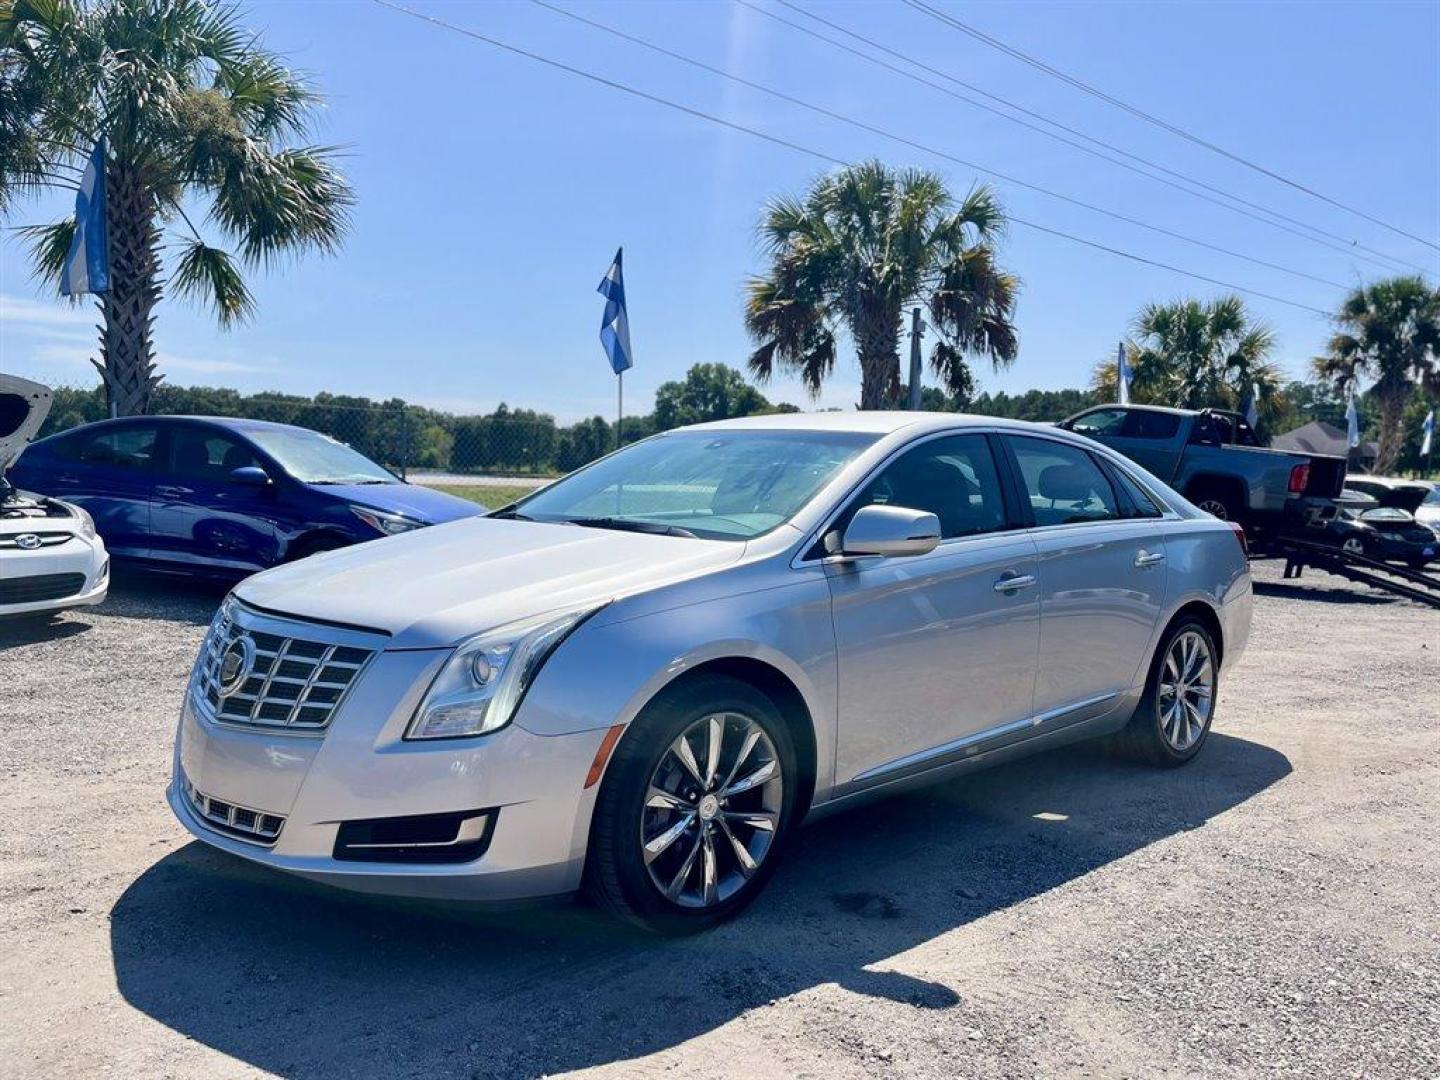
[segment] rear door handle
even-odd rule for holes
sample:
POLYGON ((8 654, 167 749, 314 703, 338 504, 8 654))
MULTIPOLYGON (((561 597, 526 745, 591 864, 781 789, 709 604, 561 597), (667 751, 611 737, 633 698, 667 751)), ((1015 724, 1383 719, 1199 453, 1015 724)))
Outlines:
POLYGON ((1148 553, 1142 549, 1137 553, 1133 564, 1138 568, 1144 568, 1164 562, 1166 557, 1163 552, 1148 553))
POLYGON ((1000 593, 1008 593, 1036 585, 1036 576, 1027 574, 1008 574, 996 580, 993 587, 994 591, 1000 593))

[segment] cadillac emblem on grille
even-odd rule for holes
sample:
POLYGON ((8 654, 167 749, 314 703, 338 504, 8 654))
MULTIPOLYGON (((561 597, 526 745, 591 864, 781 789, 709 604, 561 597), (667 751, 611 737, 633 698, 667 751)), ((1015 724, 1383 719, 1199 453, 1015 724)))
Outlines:
POLYGON ((251 674, 254 666, 256 653, 254 641, 247 635, 241 635, 230 642, 222 657, 219 674, 219 697, 226 697, 238 691, 245 683, 251 674))

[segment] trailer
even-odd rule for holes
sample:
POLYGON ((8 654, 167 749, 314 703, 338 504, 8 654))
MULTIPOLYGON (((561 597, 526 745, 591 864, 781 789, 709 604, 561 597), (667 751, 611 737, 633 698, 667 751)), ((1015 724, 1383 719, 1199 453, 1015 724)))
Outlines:
POLYGON ((1299 579, 1306 567, 1310 567, 1440 609, 1440 575, 1403 567, 1292 535, 1279 535, 1267 538, 1260 554, 1286 558, 1284 578, 1299 579))

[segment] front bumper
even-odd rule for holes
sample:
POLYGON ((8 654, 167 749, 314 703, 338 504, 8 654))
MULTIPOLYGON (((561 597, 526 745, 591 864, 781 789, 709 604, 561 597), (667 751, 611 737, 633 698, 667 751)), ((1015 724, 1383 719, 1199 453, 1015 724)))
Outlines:
POLYGON ((102 540, 98 536, 91 540, 77 534, 64 543, 36 550, 5 549, 0 564, 0 580, 14 581, 59 575, 83 575, 83 583, 74 591, 53 599, 14 603, 0 603, 0 615, 15 615, 52 612, 79 606, 99 604, 106 598, 110 581, 110 559, 102 540))
POLYGON ((573 892, 579 887, 595 790, 582 786, 604 733, 598 730, 560 736, 536 736, 516 721, 496 733, 472 739, 406 743, 402 737, 419 697, 448 653, 444 650, 379 652, 363 672, 325 731, 300 733, 213 722, 188 691, 179 722, 168 801, 178 820, 199 840, 232 854, 316 881, 358 891, 420 897, 490 901, 526 900, 573 892), (337 858, 337 840, 345 823, 482 811, 492 815, 482 854, 470 861, 366 861, 353 857, 337 858), (186 788, 187 782, 209 799, 284 822, 272 838, 218 825, 198 810, 186 788))

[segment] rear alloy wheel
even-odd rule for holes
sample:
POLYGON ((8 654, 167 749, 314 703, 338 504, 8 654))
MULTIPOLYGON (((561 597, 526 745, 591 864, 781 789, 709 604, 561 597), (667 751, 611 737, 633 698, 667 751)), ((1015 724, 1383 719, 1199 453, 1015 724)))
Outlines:
POLYGON ((1136 757, 1160 766, 1181 765, 1197 755, 1208 736, 1213 718, 1218 688, 1217 650, 1209 630, 1196 618, 1185 618, 1170 629, 1153 661, 1143 697, 1127 727, 1116 738, 1120 747, 1136 757))
POLYGON ((1344 553, 1353 555, 1364 556, 1367 554, 1366 546, 1361 538, 1353 536, 1344 540, 1342 544, 1341 549, 1344 553))
POLYGON ((595 806, 586 871, 586 892, 614 913, 651 931, 689 933, 708 928, 736 913, 759 893, 777 862, 794 807, 798 777, 795 752, 789 730, 774 703, 753 686, 726 676, 699 676, 667 691, 645 708, 624 735, 605 774, 595 806))

